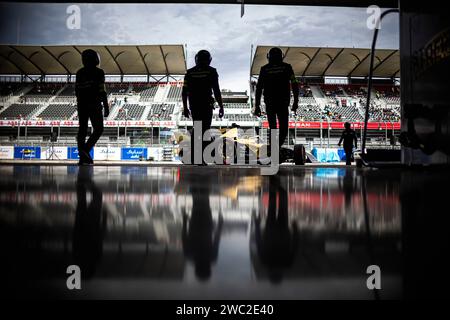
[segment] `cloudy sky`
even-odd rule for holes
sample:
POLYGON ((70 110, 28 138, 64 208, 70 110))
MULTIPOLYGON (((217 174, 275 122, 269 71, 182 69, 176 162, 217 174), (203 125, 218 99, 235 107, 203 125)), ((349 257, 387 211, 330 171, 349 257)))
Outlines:
MULTIPOLYGON (((256 45, 354 47, 369 48, 373 32, 366 27, 367 14, 364 8, 303 7, 277 6, 246 6, 244 18, 240 18, 240 5, 148 4, 119 4, 115 5, 97 4, 81 4, 81 28, 77 30, 69 30, 66 25, 67 16, 66 9, 70 4, 10 4, 0 3, 0 44, 52 45, 59 44, 73 45, 81 44, 186 44, 188 49, 188 67, 192 66, 195 52, 201 49, 208 49, 213 55, 213 66, 218 69, 222 88, 234 90, 247 90, 250 59, 250 46, 256 45)), ((378 48, 398 48, 398 17, 391 15, 384 19, 378 42, 378 48)))

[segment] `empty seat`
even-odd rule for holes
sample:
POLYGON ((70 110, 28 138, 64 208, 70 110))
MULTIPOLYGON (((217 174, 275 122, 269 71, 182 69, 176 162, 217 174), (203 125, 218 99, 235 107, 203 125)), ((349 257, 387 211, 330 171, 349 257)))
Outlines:
POLYGON ((29 117, 32 113, 36 111, 39 106, 38 104, 14 104, 2 112, 0 114, 0 118, 3 119, 18 119, 20 118, 25 119, 29 119, 29 117))
POLYGON ((124 104, 119 110, 115 118, 115 120, 140 120, 144 112, 145 108, 145 106, 137 104, 124 104))
POLYGON ((140 100, 145 102, 152 101, 153 101, 154 98, 158 89, 158 86, 156 85, 149 85, 151 86, 138 87, 134 87, 134 91, 140 93, 140 100))
POLYGON ((176 104, 153 104, 147 118, 149 120, 171 120, 174 113, 175 105, 176 104))
POLYGON ((74 104, 51 104, 43 110, 36 118, 40 118, 44 120, 70 120, 76 111, 76 105, 74 104))
POLYGON ((175 86, 171 86, 168 93, 167 100, 168 101, 181 101, 182 89, 182 87, 175 86))

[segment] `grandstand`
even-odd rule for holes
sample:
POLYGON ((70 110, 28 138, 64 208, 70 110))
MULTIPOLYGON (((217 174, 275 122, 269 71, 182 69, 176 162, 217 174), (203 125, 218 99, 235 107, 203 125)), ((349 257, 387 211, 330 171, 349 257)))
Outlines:
POLYGON ((163 103, 161 104, 152 104, 151 107, 150 112, 148 115, 147 120, 172 120, 173 115, 175 110, 175 104, 169 104, 163 103))
POLYGON ((157 91, 159 87, 155 85, 148 86, 142 85, 137 85, 132 89, 137 93, 139 93, 141 102, 142 101, 145 102, 153 101, 157 91))
POLYGON ((39 105, 40 104, 31 104, 21 103, 19 104, 13 104, 11 105, 7 108, 3 110, 0 114, 1 119, 23 119, 27 120, 30 119, 32 114, 38 109, 39 105))
POLYGON ((144 113, 145 107, 144 105, 134 104, 124 104, 118 111, 117 115, 115 119, 116 120, 140 120, 142 116, 144 113))
POLYGON ((169 89, 168 95, 167 97, 167 101, 181 101, 182 86, 171 86, 169 89))
MULTIPOLYGON (((171 54, 162 56, 158 46, 108 46, 109 51, 114 53, 126 52, 128 57, 111 60, 108 50, 93 46, 104 57, 102 66, 106 74, 106 88, 111 108, 109 117, 105 122, 106 139, 98 142, 108 144, 112 142, 132 144, 171 142, 160 137, 162 131, 191 127, 192 121, 183 117, 181 100, 182 80, 186 68, 183 46, 161 46, 163 52, 171 54), (138 51, 159 54, 152 63, 141 57, 138 51), (136 75, 141 75, 148 80, 136 81, 136 75)), ((367 73, 367 62, 356 58, 367 56, 368 49, 306 48, 281 48, 287 53, 285 61, 292 64, 299 81, 300 96, 298 113, 290 113, 289 134, 287 144, 303 143, 310 147, 336 144, 344 122, 349 121, 358 131, 362 126, 367 90, 365 81, 362 77, 367 73), (346 76, 346 83, 329 83, 326 78, 346 76)), ((40 69, 52 74, 64 74, 63 70, 70 71, 66 82, 55 82, 43 76, 25 78, 23 82, 12 81, 5 76, 1 77, 0 134, 10 143, 20 144, 23 140, 44 144, 51 128, 58 127, 58 142, 70 144, 74 142, 78 123, 74 85, 74 75, 79 67, 79 54, 85 47, 55 46, 41 47, 15 46, 14 49, 24 53, 31 52, 61 52, 66 50, 70 56, 63 64, 50 59, 41 61, 40 69)), ((391 50, 381 50, 377 53, 378 61, 384 61, 377 68, 373 100, 369 110, 369 145, 387 145, 391 136, 398 134, 400 117, 399 88, 386 79, 387 75, 397 75, 398 61, 398 52, 391 50)), ((219 118, 217 106, 214 111, 212 126, 223 128, 236 124, 243 128, 262 128, 262 137, 266 137, 268 124, 265 116, 258 118, 252 114, 255 86, 260 66, 266 62, 267 47, 258 47, 253 58, 250 91, 235 92, 227 90, 222 91, 225 113, 224 118, 219 118)), ((0 73, 7 75, 27 72, 31 75, 37 72, 34 64, 25 64, 22 70, 15 70, 15 64, 20 65, 18 53, 14 51, 9 53, 10 60, 3 64, 0 73)), ((8 52, 10 47, 0 46, 0 52, 8 52)))
POLYGON ((68 120, 72 119, 75 114, 76 110, 76 105, 74 104, 49 104, 43 111, 39 113, 36 117, 43 120, 68 120))

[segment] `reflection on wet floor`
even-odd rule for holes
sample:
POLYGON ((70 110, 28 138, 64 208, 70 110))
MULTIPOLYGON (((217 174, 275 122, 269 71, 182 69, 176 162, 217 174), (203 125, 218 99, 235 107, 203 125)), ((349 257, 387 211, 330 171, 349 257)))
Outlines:
POLYGON ((256 168, 152 167, 108 167, 80 168, 73 166, 1 166, 0 200, 1 247, 5 281, 12 295, 31 297, 96 298, 173 298, 208 299, 221 298, 286 299, 335 298, 382 299, 403 297, 402 249, 401 173, 340 168, 282 168, 277 176, 261 176, 256 168), (82 291, 71 291, 66 288, 66 267, 73 264, 79 265, 82 272, 82 291), (382 273, 382 290, 378 292, 368 290, 366 268, 374 264, 380 266, 382 273))

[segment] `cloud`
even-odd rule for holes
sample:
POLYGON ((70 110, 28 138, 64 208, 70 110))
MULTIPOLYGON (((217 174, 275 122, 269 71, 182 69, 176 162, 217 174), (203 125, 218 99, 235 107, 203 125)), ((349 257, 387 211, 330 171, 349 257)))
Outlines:
MULTIPOLYGON (((0 16, 0 43, 16 43, 18 38, 21 44, 187 44, 188 66, 192 66, 195 52, 204 48, 210 50, 213 56, 213 65, 219 70, 222 87, 234 90, 245 90, 248 86, 251 45, 331 46, 338 47, 370 47, 372 35, 372 31, 367 29, 366 24, 367 15, 365 9, 349 8, 282 6, 246 6, 245 16, 240 19, 240 5, 151 4, 118 4, 114 5, 96 4, 81 4, 81 30, 70 30, 66 28, 66 9, 69 4, 2 4, 0 16)), ((398 17, 386 17, 379 36, 378 48, 398 48, 398 17)))

